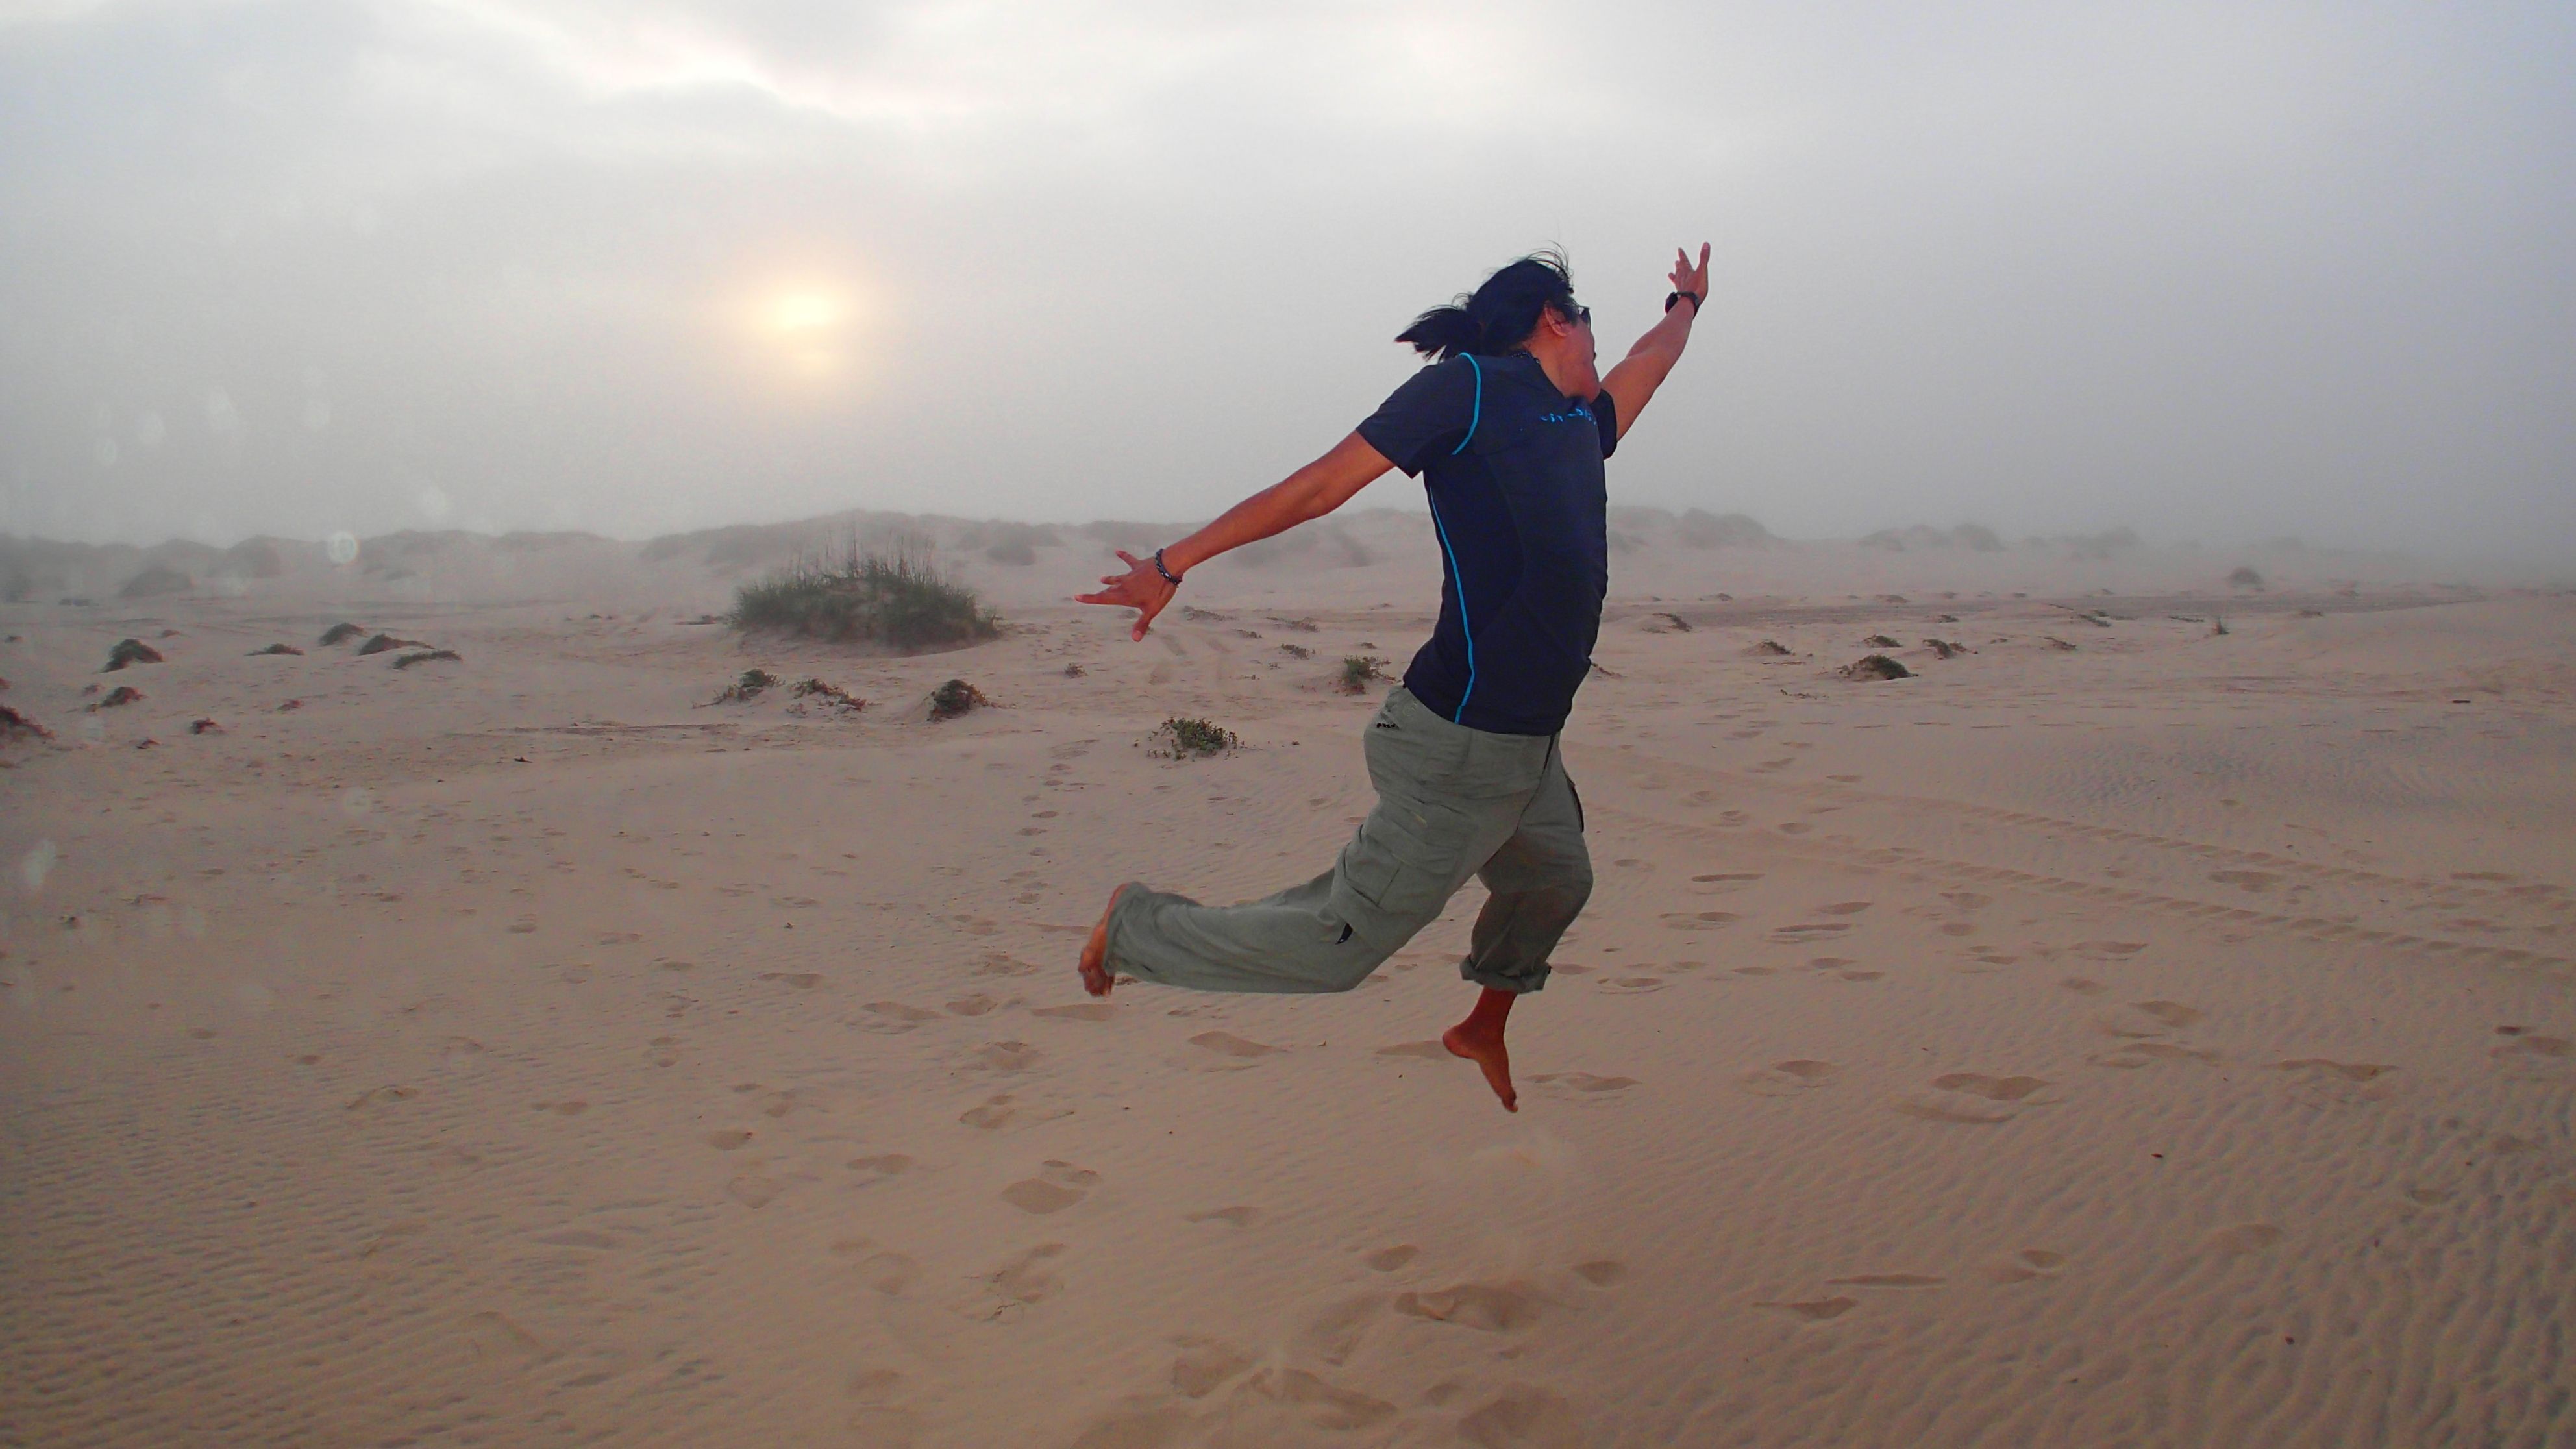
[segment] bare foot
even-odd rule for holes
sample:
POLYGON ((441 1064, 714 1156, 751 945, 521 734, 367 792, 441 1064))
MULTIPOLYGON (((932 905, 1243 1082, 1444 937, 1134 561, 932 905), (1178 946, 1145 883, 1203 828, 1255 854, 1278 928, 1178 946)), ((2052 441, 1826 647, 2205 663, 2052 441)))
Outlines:
POLYGON ((1122 885, 1113 891, 1101 917, 1088 939, 1080 957, 1078 969, 1082 984, 1089 994, 1099 997, 1108 997, 1114 985, 1114 977, 1105 966, 1106 934, 1110 916, 1119 898, 1129 886, 1122 885))
POLYGON ((1517 1112, 1517 1096, 1511 1080, 1504 1030, 1514 994, 1486 987, 1467 1019, 1443 1033, 1442 1043, 1452 1054, 1475 1062, 1506 1111, 1517 1112))

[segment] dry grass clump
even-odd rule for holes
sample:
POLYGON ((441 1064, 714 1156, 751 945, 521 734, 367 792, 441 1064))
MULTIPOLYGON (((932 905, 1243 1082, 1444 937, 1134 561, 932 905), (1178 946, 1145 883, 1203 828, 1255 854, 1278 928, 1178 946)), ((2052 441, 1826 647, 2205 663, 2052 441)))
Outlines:
POLYGON ((223 726, 213 718, 201 717, 191 722, 189 728, 191 735, 220 735, 225 733, 223 726))
POLYGON ((439 661, 461 662, 461 656, 453 649, 437 648, 399 656, 391 663, 395 669, 404 669, 420 664, 439 661))
POLYGON ((403 638, 380 632, 368 639, 356 652, 363 657, 402 648, 425 649, 432 647, 422 641, 403 638))
MULTIPOLYGON (((851 694, 841 687, 830 684, 817 677, 810 677, 792 685, 789 691, 801 701, 813 701, 827 708, 836 709, 845 714, 856 714, 865 707, 865 700, 851 694)), ((805 704, 791 706, 791 712, 802 713, 805 708, 805 704)))
POLYGON ((1647 632, 1659 633, 1670 632, 1686 634, 1692 632, 1692 625, 1680 615, 1668 612, 1657 612, 1646 615, 1644 627, 1647 632))
POLYGON ((2072 652, 2077 650, 2078 646, 2054 636, 2043 636, 2044 642, 2056 649, 2062 651, 2072 652))
POLYGON ((161 653, 138 639, 128 638, 119 641, 112 647, 107 661, 101 672, 115 672, 136 664, 165 662, 161 653))
POLYGON ((271 656, 302 656, 304 652, 301 648, 280 642, 250 652, 250 657, 271 656))
POLYGON ((1312 618, 1282 619, 1275 618, 1271 621, 1279 627, 1295 632, 1315 633, 1320 631, 1320 627, 1312 618))
POLYGON ((1933 638, 1928 638, 1922 641, 1924 646, 1932 650, 1939 659, 1947 660, 1971 651, 1964 644, 1933 638))
POLYGON ((1873 634, 1862 641, 1866 646, 1876 649, 1889 649, 1901 647, 1900 641, 1884 634, 1873 634))
POLYGON ((929 698, 931 720, 945 720, 960 717, 977 708, 990 705, 991 701, 974 686, 961 679, 952 678, 934 689, 929 698))
POLYGON ((143 692, 130 686, 119 686, 86 708, 90 713, 100 709, 120 707, 140 701, 146 697, 143 692))
POLYGON ((1760 657, 1792 657, 1793 651, 1776 641, 1766 639, 1751 646, 1745 651, 1749 655, 1760 657))
POLYGON ((1343 693, 1356 694, 1364 693, 1370 683, 1390 679, 1380 668, 1382 661, 1370 656, 1348 656, 1343 659, 1336 680, 1337 686, 1343 693))
POLYGON ((1283 643, 1278 646, 1280 651, 1296 659, 1307 659, 1313 657, 1314 650, 1306 646, 1293 643, 1283 643))
POLYGON ((1183 759, 1208 757, 1239 747, 1241 739, 1231 731, 1203 719, 1174 717, 1166 720, 1155 732, 1157 747, 1151 752, 1159 757, 1183 759))
POLYGON ((367 632, 363 627, 345 621, 336 623, 325 630, 318 640, 318 644, 323 647, 328 647, 359 636, 367 632))
POLYGON ((743 671, 735 683, 722 690, 711 700, 710 704, 746 703, 754 700, 765 691, 781 683, 779 677, 757 667, 743 671))
POLYGON ((976 592, 944 576, 933 563, 928 546, 907 542, 890 554, 859 551, 854 539, 838 563, 799 561, 783 571, 739 588, 729 623, 743 631, 770 630, 837 641, 866 640, 909 652, 977 642, 999 634, 999 617, 982 607, 976 592))
POLYGON ((1838 671, 1845 678, 1856 680, 1891 680, 1912 677, 1912 672, 1899 662, 1883 654, 1870 654, 1838 671))

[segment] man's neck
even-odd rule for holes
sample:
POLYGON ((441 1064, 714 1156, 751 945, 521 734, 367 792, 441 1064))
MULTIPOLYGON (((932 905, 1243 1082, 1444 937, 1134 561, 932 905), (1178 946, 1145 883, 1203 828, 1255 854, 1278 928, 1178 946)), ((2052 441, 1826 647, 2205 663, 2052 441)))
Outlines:
POLYGON ((1522 352, 1537 362, 1550 382, 1561 395, 1589 403, 1592 392, 1578 391, 1583 370, 1577 360, 1563 350, 1532 345, 1523 347, 1522 352))

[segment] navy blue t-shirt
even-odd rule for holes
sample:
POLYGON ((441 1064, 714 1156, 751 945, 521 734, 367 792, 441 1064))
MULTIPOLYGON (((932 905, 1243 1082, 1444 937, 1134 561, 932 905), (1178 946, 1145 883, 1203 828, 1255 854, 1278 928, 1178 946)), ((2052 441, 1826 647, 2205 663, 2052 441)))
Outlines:
POLYGON ((1500 357, 1460 356, 1422 368, 1356 429, 1362 438, 1407 474, 1423 476, 1445 565, 1440 613, 1433 635, 1412 660, 1403 683, 1423 704, 1459 724, 1494 733, 1543 736, 1558 733, 1588 672, 1607 584, 1605 459, 1616 449, 1614 402, 1605 390, 1588 404, 1560 393, 1533 357, 1518 353, 1500 357))

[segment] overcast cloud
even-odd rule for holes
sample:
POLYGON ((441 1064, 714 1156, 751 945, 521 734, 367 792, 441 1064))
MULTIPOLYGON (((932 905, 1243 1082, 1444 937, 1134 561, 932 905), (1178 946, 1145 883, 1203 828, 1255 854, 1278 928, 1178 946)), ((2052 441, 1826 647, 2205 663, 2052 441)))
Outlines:
MULTIPOLYGON (((2300 534, 2312 542, 2576 557, 2576 6, 2516 5, 1346 4, 509 0, 0 4, 0 529, 102 541, 451 526, 590 529, 622 536, 860 507, 1059 519, 1205 517, 1332 444, 1413 365, 1388 339, 1412 316, 1534 245, 1563 244, 1611 358, 1655 318, 1675 245, 1715 242, 1716 293, 1691 354, 1611 468, 1614 500, 1745 512, 1797 536, 1974 519, 2014 535, 2132 525, 2155 540, 2300 534)), ((1412 505, 1416 485, 1394 477, 1360 502, 1412 505)))

